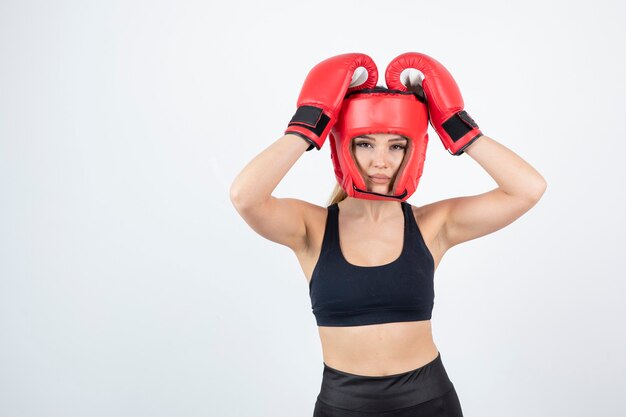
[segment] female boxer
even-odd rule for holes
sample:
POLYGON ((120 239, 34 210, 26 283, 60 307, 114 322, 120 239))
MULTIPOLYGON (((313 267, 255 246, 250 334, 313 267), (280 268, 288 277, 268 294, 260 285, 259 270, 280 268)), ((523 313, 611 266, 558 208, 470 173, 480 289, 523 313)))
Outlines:
POLYGON ((391 61, 385 73, 387 88, 376 87, 378 73, 374 62, 365 54, 351 53, 330 58, 313 67, 306 79, 298 100, 298 108, 283 136, 253 159, 234 180, 230 192, 235 209, 259 235, 293 249, 307 278, 312 306, 321 338, 324 362, 321 388, 315 404, 314 417, 367 415, 391 417, 462 416, 460 402, 433 339, 430 320, 434 301, 434 273, 446 251, 458 244, 492 233, 513 222, 536 204, 546 189, 546 181, 535 169, 509 149, 483 134, 466 111, 458 87, 449 72, 437 61, 425 54, 405 53, 391 61), (496 182, 499 187, 479 195, 452 198, 417 207, 405 202, 417 187, 422 171, 428 139, 428 120, 451 155, 469 154, 496 182), (327 208, 296 199, 274 197, 270 194, 304 152, 322 147, 328 136, 337 185, 327 208), (407 82, 406 70, 419 71, 421 85, 407 82), (364 67, 365 81, 355 71, 364 67))

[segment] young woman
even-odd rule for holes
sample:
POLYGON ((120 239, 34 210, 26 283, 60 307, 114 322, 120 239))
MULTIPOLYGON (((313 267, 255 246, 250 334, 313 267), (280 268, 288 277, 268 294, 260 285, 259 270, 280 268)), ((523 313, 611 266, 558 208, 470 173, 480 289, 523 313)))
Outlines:
POLYGON ((387 417, 462 416, 460 402, 433 340, 430 320, 434 297, 433 276, 445 252, 455 245, 497 231, 517 219, 535 205, 547 188, 543 177, 515 153, 485 135, 463 109, 462 98, 449 72, 438 62, 424 54, 408 53, 395 58, 385 71, 388 89, 375 88, 378 74, 372 59, 362 54, 344 54, 321 62, 309 73, 299 97, 297 111, 284 135, 253 159, 236 178, 231 187, 231 199, 239 214, 259 235, 293 249, 307 279, 323 351, 324 362, 321 389, 315 404, 314 417, 336 416, 383 415, 387 417), (448 199, 417 207, 405 201, 414 192, 421 175, 428 136, 426 132, 429 120, 451 155, 469 154, 497 183, 498 187, 482 194, 448 199), (327 208, 296 199, 272 197, 271 193, 293 165, 308 150, 321 147, 330 133, 332 158, 338 183, 327 208), (424 77, 421 86, 399 81, 407 69, 417 69, 424 77), (358 67, 367 70, 367 80, 356 86, 352 82, 358 67))

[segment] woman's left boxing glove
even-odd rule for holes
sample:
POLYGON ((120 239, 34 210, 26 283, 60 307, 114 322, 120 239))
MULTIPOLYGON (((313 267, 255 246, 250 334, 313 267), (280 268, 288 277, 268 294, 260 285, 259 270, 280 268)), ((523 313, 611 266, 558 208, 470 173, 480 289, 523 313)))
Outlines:
POLYGON ((408 89, 401 83, 400 76, 405 69, 418 69, 423 75, 422 86, 426 96, 430 117, 430 121, 432 126, 438 134, 445 148, 452 154, 457 156, 463 154, 466 148, 483 135, 476 123, 464 109, 464 103, 459 89, 452 76, 443 65, 433 58, 421 53, 409 52, 396 57, 387 67, 385 77, 388 88, 404 91, 408 89))
POLYGON ((324 60, 311 69, 307 76, 300 93, 297 103, 298 108, 288 125, 285 134, 291 133, 301 137, 311 144, 307 151, 315 148, 319 150, 325 141, 339 114, 344 97, 348 91, 375 87, 378 79, 378 72, 375 64, 369 56, 359 53, 349 53, 340 55, 324 60), (350 88, 350 84, 355 72, 360 67, 365 68, 368 78, 364 83, 350 88))

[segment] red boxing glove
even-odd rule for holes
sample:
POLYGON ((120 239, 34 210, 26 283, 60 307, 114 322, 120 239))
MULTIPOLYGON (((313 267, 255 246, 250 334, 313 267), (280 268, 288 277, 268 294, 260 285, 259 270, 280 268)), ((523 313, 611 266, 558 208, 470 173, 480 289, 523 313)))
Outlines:
POLYGON ((411 52, 397 56, 388 66, 386 72, 386 81, 388 88, 407 91, 407 89, 400 80, 400 76, 403 71, 411 68, 419 70, 424 76, 422 84, 427 100, 430 117, 430 123, 438 134, 445 148, 452 154, 457 156, 463 154, 464 150, 476 140, 483 135, 475 122, 464 109, 464 102, 456 82, 444 66, 436 60, 424 54, 411 52))
POLYGON ((349 91, 375 87, 378 79, 378 72, 375 63, 369 56, 359 53, 348 53, 327 59, 316 65, 308 74, 300 93, 297 103, 298 107, 284 134, 292 133, 301 137, 311 144, 307 150, 311 150, 315 147, 318 151, 325 141, 339 114, 344 97, 349 91), (349 88, 352 79, 355 72, 359 67, 364 67, 367 72, 368 78, 363 84, 349 88))

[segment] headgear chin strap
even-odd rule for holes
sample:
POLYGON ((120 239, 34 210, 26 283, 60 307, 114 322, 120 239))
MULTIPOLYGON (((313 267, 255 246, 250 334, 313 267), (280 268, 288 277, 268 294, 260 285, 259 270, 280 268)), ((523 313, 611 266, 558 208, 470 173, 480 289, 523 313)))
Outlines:
POLYGON ((406 201, 415 191, 422 173, 428 141, 428 109, 424 98, 415 93, 377 87, 373 89, 358 90, 347 94, 344 99, 338 119, 330 133, 331 156, 337 181, 350 197, 373 200, 406 201), (403 161, 399 168, 389 194, 383 194, 367 191, 366 181, 359 169, 352 150, 352 139, 358 136, 378 133, 398 134, 408 139, 403 161))

